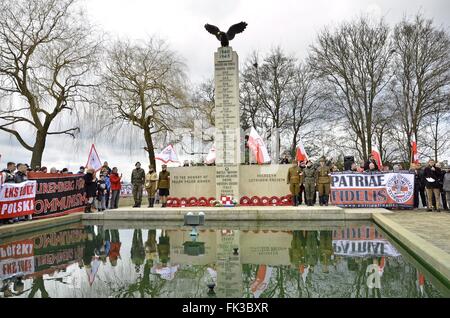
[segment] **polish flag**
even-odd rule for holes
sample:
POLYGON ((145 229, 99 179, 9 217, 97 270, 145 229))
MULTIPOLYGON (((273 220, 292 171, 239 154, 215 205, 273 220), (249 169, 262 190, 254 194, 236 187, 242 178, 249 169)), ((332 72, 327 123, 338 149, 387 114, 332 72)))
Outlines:
POLYGON ((383 167, 381 157, 379 150, 375 147, 372 147, 372 151, 371 154, 375 159, 375 160, 377 163, 379 171, 382 171, 383 167))
POLYGON ((94 169, 96 172, 101 169, 102 165, 102 164, 99 157, 95 147, 93 143, 89 154, 88 159, 86 166, 87 169, 94 169))
POLYGON ((211 164, 215 162, 216 160, 216 150, 215 145, 213 145, 208 154, 205 161, 207 165, 208 164, 211 164))
POLYGON ((301 139, 300 138, 296 151, 296 158, 298 162, 304 161, 305 163, 308 159, 308 156, 305 150, 301 139))
POLYGON ((171 145, 169 145, 159 154, 154 157, 156 158, 154 159, 159 160, 166 164, 166 163, 171 162, 179 162, 178 157, 173 146, 171 145))
POLYGON ((256 279, 252 282, 251 287, 251 291, 253 294, 255 298, 259 298, 262 293, 268 288, 271 276, 272 276, 272 267, 264 265, 259 265, 256 275, 256 279))
POLYGON ((248 146, 252 151, 256 158, 258 164, 262 164, 265 163, 270 162, 271 159, 268 153, 267 148, 262 139, 254 128, 252 126, 248 141, 248 146))
POLYGON ((414 137, 413 138, 411 142, 411 147, 412 155, 411 160, 412 162, 410 163, 418 164, 419 162, 419 157, 417 149, 417 143, 414 137))

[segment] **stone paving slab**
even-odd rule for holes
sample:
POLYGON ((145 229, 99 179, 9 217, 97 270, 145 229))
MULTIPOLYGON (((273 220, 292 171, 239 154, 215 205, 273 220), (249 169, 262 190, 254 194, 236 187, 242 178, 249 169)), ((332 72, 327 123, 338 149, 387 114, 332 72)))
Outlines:
POLYGON ((449 229, 447 222, 447 216, 440 216, 435 217, 427 213, 424 215, 416 215, 421 212, 402 212, 394 214, 373 214, 373 220, 393 237, 398 240, 427 264, 432 271, 434 271, 444 279, 447 286, 450 286, 450 258, 449 249, 450 241, 445 233, 448 233, 449 229), (423 230, 430 225, 431 229, 423 230), (439 224, 442 220, 443 224, 439 224), (422 222, 417 221, 422 220, 422 222))
POLYGON ((419 212, 409 211, 407 212, 403 211, 387 215, 388 218, 396 222, 405 228, 450 254, 450 213, 442 212, 439 213, 435 212, 419 212))

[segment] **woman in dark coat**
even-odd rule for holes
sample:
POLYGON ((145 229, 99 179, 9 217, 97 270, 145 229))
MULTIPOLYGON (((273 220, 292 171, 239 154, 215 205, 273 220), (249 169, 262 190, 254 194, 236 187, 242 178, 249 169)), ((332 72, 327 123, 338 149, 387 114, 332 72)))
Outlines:
POLYGON ((88 169, 86 174, 84 175, 85 185, 86 198, 87 202, 85 210, 85 213, 92 213, 91 208, 94 201, 94 199, 96 195, 97 186, 96 181, 95 170, 93 169, 88 169))

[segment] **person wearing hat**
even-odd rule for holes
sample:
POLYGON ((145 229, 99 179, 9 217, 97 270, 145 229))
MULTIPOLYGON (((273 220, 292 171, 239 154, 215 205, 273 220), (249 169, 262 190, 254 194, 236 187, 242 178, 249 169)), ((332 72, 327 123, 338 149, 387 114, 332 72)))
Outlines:
POLYGON ((303 171, 303 181, 305 189, 305 202, 307 206, 314 206, 313 202, 315 193, 316 182, 315 173, 315 169, 313 165, 312 161, 307 161, 306 167, 303 171))
POLYGON ((145 173, 144 169, 141 168, 141 164, 138 161, 135 165, 136 168, 132 171, 131 179, 132 187, 133 185, 132 192, 133 196, 135 204, 134 204, 133 208, 137 208, 141 206, 143 188, 145 181, 145 173))
POLYGON ((169 196, 170 182, 170 172, 167 171, 167 165, 163 164, 165 165, 162 165, 162 170, 159 174, 158 182, 158 186, 159 194, 163 208, 166 207, 167 197, 169 196))
POLYGON ((320 160, 320 165, 316 171, 316 181, 318 188, 319 196, 319 200, 320 206, 324 205, 328 206, 329 195, 330 191, 331 177, 330 178, 331 171, 330 167, 326 164, 326 160, 323 156, 320 160))
POLYGON ((154 166, 149 165, 149 171, 146 175, 145 180, 145 186, 148 196, 148 200, 149 204, 148 207, 150 208, 154 207, 155 195, 157 187, 158 176, 156 172, 153 167, 154 166))
POLYGON ((302 182, 302 173, 300 168, 299 167, 296 159, 295 158, 292 162, 292 166, 288 170, 287 178, 287 182, 290 186, 290 190, 292 197, 293 202, 293 206, 298 206, 299 204, 299 199, 300 185, 302 182))

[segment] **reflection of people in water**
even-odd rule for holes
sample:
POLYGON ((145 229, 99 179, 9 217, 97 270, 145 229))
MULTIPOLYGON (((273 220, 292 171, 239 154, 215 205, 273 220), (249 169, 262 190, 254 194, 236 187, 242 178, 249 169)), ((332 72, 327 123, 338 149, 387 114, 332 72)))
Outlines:
POLYGON ((314 269, 314 266, 317 264, 319 256, 318 235, 317 231, 307 231, 306 234, 306 247, 305 256, 306 262, 310 267, 309 271, 310 269, 311 273, 314 269))
POLYGON ((148 235, 147 240, 145 243, 145 247, 146 259, 149 259, 154 260, 157 254, 157 249, 156 234, 156 230, 148 230, 148 235))
POLYGON ((112 266, 116 266, 118 258, 120 258, 120 253, 121 243, 120 241, 119 230, 114 229, 116 230, 112 230, 108 231, 108 234, 110 234, 110 242, 109 259, 112 266))
POLYGON ((87 233, 87 237, 85 241, 85 246, 83 250, 83 256, 82 260, 85 267, 90 267, 91 262, 93 257, 95 254, 96 243, 95 239, 96 237, 94 229, 94 227, 90 225, 85 227, 85 232, 87 233))
POLYGON ((131 260, 132 262, 135 266, 136 273, 138 273, 141 265, 144 264, 145 254, 145 250, 142 235, 142 230, 140 229, 135 229, 133 235, 131 250, 131 260))
POLYGON ((160 262, 165 266, 169 263, 170 259, 170 238, 167 234, 165 230, 163 230, 161 235, 159 239, 159 243, 157 245, 158 254, 160 262))
POLYGON ((332 231, 320 231, 320 251, 322 270, 325 274, 329 272, 328 266, 332 263, 332 259, 331 258, 333 254, 332 237, 332 231))
POLYGON ((4 285, 0 288, 0 292, 2 292, 4 298, 18 296, 26 292, 24 289, 24 284, 22 280, 23 276, 15 276, 13 277, 2 281, 4 285), (11 288, 11 284, 12 286, 12 291, 11 288))
POLYGON ((293 237, 291 243, 291 247, 289 250, 289 255, 291 264, 296 267, 300 267, 300 266, 305 264, 305 254, 306 240, 305 231, 293 231, 293 237))

